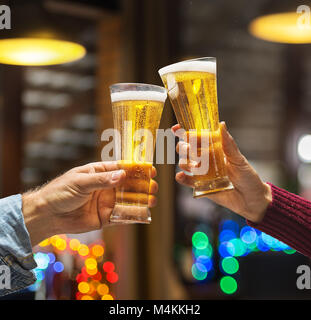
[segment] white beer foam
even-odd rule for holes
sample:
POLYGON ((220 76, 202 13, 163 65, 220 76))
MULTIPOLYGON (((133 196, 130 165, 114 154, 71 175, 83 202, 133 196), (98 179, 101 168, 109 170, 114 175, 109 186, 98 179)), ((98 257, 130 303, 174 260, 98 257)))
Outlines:
POLYGON ((165 101, 167 97, 167 93, 166 92, 146 91, 125 91, 121 92, 115 92, 111 94, 111 100, 112 102, 121 101, 134 100, 155 101, 165 102, 165 101))
POLYGON ((161 76, 168 73, 181 72, 193 71, 204 72, 212 73, 216 74, 216 61, 210 61, 198 60, 190 61, 192 60, 188 61, 185 61, 176 63, 162 68, 158 71, 160 75, 161 76))

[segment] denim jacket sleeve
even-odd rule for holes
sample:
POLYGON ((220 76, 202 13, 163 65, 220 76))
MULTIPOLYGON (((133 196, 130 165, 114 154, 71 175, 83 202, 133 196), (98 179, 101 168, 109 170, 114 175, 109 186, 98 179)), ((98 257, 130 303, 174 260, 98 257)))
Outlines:
POLYGON ((0 296, 4 295, 23 289, 32 284, 37 280, 32 269, 36 268, 36 263, 34 259, 29 234, 26 228, 22 212, 22 196, 20 194, 1 199, 0 200, 0 296))

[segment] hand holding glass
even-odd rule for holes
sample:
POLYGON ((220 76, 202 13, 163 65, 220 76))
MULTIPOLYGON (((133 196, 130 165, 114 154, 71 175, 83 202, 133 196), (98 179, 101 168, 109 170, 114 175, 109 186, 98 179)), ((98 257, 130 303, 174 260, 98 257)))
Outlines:
MULTIPOLYGON (((173 64, 160 69, 159 73, 166 88, 177 119, 179 123, 186 132, 185 138, 188 142, 195 141, 196 145, 197 155, 207 154, 208 170, 206 174, 193 174, 194 188, 193 197, 202 197, 210 193, 232 189, 233 185, 228 179, 224 155, 222 147, 219 121, 217 95, 216 78, 216 58, 201 58, 199 59, 189 60, 173 64), (203 148, 203 139, 205 143, 203 148)), ((189 156, 191 159, 191 151, 189 156)))

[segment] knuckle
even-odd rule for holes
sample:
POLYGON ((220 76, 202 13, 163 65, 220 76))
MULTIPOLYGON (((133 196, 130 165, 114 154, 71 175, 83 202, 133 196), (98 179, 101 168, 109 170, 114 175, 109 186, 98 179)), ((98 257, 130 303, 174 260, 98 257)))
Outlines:
POLYGON ((100 175, 98 176, 98 180, 99 184, 106 185, 109 181, 109 179, 110 175, 106 174, 102 175, 100 175))

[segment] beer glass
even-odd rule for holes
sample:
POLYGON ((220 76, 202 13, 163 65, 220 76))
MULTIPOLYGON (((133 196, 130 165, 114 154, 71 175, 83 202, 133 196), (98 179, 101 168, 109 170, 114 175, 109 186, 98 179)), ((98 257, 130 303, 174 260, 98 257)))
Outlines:
MULTIPOLYGON (((228 177, 225 163, 225 159, 222 147, 218 110, 216 78, 216 58, 200 58, 180 62, 161 68, 159 71, 160 76, 166 88, 177 119, 179 123, 186 132, 185 139, 189 142, 193 141, 197 144, 196 149, 198 155, 207 154, 208 169, 202 174, 196 174, 189 172, 194 185, 193 195, 195 198, 204 196, 207 194, 232 189, 233 186, 228 177), (205 140, 205 148, 202 147, 205 140)), ((191 159, 191 151, 187 157, 191 159)))
POLYGON ((120 83, 110 86, 114 126, 118 133, 118 139, 116 139, 117 160, 119 169, 124 169, 126 173, 126 177, 122 185, 116 188, 116 202, 110 221, 116 223, 151 223, 151 217, 148 205, 148 201, 154 150, 156 138, 156 132, 159 126, 164 104, 167 97, 166 89, 162 87, 154 85, 134 83, 120 83))

